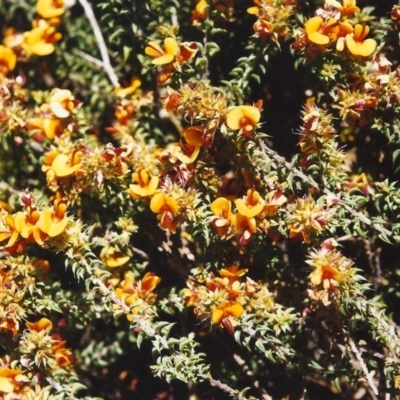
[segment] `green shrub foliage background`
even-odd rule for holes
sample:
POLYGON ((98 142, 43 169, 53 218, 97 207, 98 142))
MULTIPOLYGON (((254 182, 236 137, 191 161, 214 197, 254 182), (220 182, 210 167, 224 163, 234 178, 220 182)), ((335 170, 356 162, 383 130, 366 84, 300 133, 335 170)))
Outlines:
POLYGON ((399 44, 400 6, 393 1, 215 0, 78 0, 0 1, 0 297, 0 399, 33 399, 351 399, 397 398, 400 385, 399 293, 400 189, 400 89, 399 44))

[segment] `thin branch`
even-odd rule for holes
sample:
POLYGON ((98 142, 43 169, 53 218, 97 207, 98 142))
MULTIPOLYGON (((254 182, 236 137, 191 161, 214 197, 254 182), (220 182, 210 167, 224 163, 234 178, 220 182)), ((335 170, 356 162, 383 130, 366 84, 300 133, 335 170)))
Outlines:
POLYGON ((117 76, 111 64, 106 45, 98 23, 94 14, 93 10, 91 6, 87 0, 78 0, 83 8, 88 19, 90 23, 96 39, 100 52, 103 64, 103 68, 107 74, 110 80, 114 87, 120 87, 117 76))
MULTIPOLYGON (((259 143, 265 154, 272 158, 292 172, 298 177, 309 184, 317 190, 322 190, 319 186, 314 180, 314 179, 308 176, 288 162, 286 159, 279 155, 274 151, 266 146, 264 142, 260 138, 259 143)), ((355 210, 349 205, 345 203, 343 199, 340 199, 340 205, 348 211, 352 215, 358 219, 362 222, 372 227, 376 230, 388 236, 392 236, 392 232, 391 232, 382 226, 378 224, 374 224, 370 219, 361 213, 355 210)), ((326 188, 323 188, 322 191, 325 195, 336 197, 331 191, 326 188)))
POLYGON ((360 365, 363 371, 369 385, 375 396, 378 396, 379 392, 372 378, 371 374, 368 370, 368 368, 365 363, 361 355, 361 353, 352 339, 349 335, 347 335, 348 341, 351 349, 356 358, 360 365))
POLYGON ((88 61, 93 64, 99 67, 104 68, 104 62, 84 52, 80 50, 75 50, 75 53, 88 61))
POLYGON ((264 388, 260 386, 260 382, 256 379, 253 373, 250 369, 249 367, 243 359, 237 354, 233 354, 233 357, 235 361, 246 375, 249 377, 252 382, 253 385, 257 390, 260 394, 262 400, 272 400, 272 397, 268 395, 268 394, 264 388))
POLYGON ((239 400, 247 400, 245 399, 247 398, 242 395, 237 393, 237 391, 233 389, 229 386, 226 384, 225 384, 218 380, 211 378, 213 377, 208 377, 208 379, 211 385, 217 387, 223 391, 227 393, 231 396, 234 397, 239 400))

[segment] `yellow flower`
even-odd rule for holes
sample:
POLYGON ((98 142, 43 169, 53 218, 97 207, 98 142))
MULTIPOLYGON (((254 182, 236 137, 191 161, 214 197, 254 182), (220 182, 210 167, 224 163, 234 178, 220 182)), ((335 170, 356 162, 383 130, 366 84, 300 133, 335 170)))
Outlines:
POLYGON ((37 1, 36 10, 37 12, 42 18, 49 19, 53 18, 58 17, 64 13, 65 12, 64 5, 64 0, 39 0, 37 1))
POLYGON ((59 119, 53 118, 48 118, 41 117, 37 118, 33 118, 28 121, 28 129, 33 133, 41 136, 45 135, 48 139, 52 140, 55 136, 60 134, 62 130, 61 123, 59 119))
POLYGON ((11 71, 13 71, 16 65, 17 59, 16 54, 10 49, 2 45, 0 45, 0 77, 8 75, 11 71))
MULTIPOLYGON (((78 171, 81 167, 81 160, 83 155, 82 151, 74 151, 71 155, 61 154, 57 154, 54 158, 51 164, 51 169, 54 173, 56 177, 64 177, 69 176, 73 174, 78 171)), ((42 167, 42 169, 46 167, 42 167)))
POLYGON ((208 8, 209 10, 208 2, 205 0, 199 0, 196 5, 194 10, 192 12, 192 17, 191 19, 193 24, 196 24, 201 22, 207 19, 208 15, 208 8))
POLYGON ((121 252, 117 251, 114 247, 110 246, 108 246, 103 248, 101 252, 99 257, 103 263, 105 263, 108 267, 112 268, 119 267, 123 265, 130 260, 130 256, 122 254, 121 252))
POLYGON ((309 40, 314 43, 320 45, 327 45, 331 41, 336 41, 338 35, 340 30, 337 18, 330 18, 327 22, 320 16, 310 18, 305 25, 305 31, 309 40))
POLYGON ((37 210, 27 206, 26 213, 22 212, 17 212, 13 217, 15 229, 21 236, 22 238, 30 240, 35 242, 40 245, 43 244, 47 236, 45 233, 41 231, 37 223, 38 223, 41 213, 37 210))
POLYGON ((360 11, 360 8, 356 6, 356 0, 343 0, 343 5, 339 2, 336 0, 326 0, 324 5, 332 6, 338 10, 339 10, 342 16, 349 16, 360 11))
POLYGON ((247 191, 247 195, 246 199, 237 199, 235 202, 239 214, 248 218, 253 218, 262 212, 264 208, 264 203, 260 200, 260 196, 258 192, 254 190, 250 189, 247 191))
POLYGON ((245 243, 251 238, 251 234, 257 232, 257 222, 255 218, 253 217, 248 217, 239 213, 233 215, 231 219, 232 223, 232 224, 238 232, 243 232, 241 243, 245 243))
POLYGON ((212 212, 215 216, 212 221, 213 226, 217 229, 218 234, 221 236, 225 236, 231 223, 232 214, 231 209, 232 205, 231 201, 223 197, 220 197, 213 201, 210 207, 212 212))
POLYGON ((369 27, 363 24, 358 24, 354 27, 354 31, 352 34, 348 34, 345 39, 346 44, 348 49, 353 55, 358 56, 367 57, 371 55, 376 50, 377 44, 375 40, 370 38, 369 39, 365 39, 369 32, 369 27))
POLYGON ((173 155, 180 161, 185 164, 192 164, 197 158, 199 154, 201 149, 200 145, 195 146, 190 144, 184 140, 180 140, 179 144, 180 145, 175 147, 175 151, 173 151, 173 155))
POLYGON ((40 230, 45 233, 50 237, 54 237, 60 235, 66 228, 68 224, 69 219, 66 214, 67 205, 57 198, 54 202, 54 209, 47 207, 41 211, 40 217, 37 224, 40 230))
POLYGON ((0 367, 0 392, 7 393, 12 393, 16 391, 20 388, 22 382, 26 382, 30 380, 22 374, 22 371, 3 367, 0 367))
POLYGON ((394 377, 394 385, 396 389, 400 389, 400 376, 398 375, 394 377))
POLYGON ((33 54, 43 56, 53 53, 55 49, 54 42, 59 41, 62 37, 61 33, 57 32, 53 26, 49 25, 46 20, 41 20, 37 22, 37 26, 30 31, 24 33, 24 40, 22 44, 24 48, 28 55, 33 54))
POLYGON ((156 193, 153 197, 150 203, 150 207, 153 212, 158 214, 157 218, 160 222, 161 227, 170 231, 175 234, 177 223, 174 218, 178 213, 179 207, 175 199, 172 197, 162 193, 156 193))
POLYGON ((153 41, 149 42, 145 49, 145 53, 150 56, 155 59, 151 62, 155 65, 163 65, 171 63, 174 61, 179 52, 179 46, 177 42, 174 38, 166 38, 164 41, 164 50, 157 43, 153 41))
POLYGON ((232 130, 240 130, 240 133, 243 133, 246 137, 250 137, 254 129, 258 123, 261 117, 259 108, 252 106, 237 106, 228 112, 226 120, 227 126, 232 130))
POLYGON ((255 6, 247 8, 247 12, 252 15, 258 16, 260 12, 260 11, 259 7, 255 6))
POLYGON ((124 88, 120 87, 115 88, 115 92, 118 97, 125 98, 132 94, 141 86, 141 82, 139 78, 135 77, 133 77, 131 81, 129 86, 125 87, 124 88))
POLYGON ((51 92, 51 96, 49 102, 49 107, 54 116, 61 119, 66 118, 70 116, 70 112, 75 109, 76 105, 75 99, 70 90, 56 88, 51 92))
POLYGON ((159 182, 159 178, 155 176, 150 178, 146 170, 140 170, 142 171, 132 173, 132 179, 138 184, 133 184, 129 186, 128 192, 135 200, 139 197, 152 196, 156 192, 159 182))

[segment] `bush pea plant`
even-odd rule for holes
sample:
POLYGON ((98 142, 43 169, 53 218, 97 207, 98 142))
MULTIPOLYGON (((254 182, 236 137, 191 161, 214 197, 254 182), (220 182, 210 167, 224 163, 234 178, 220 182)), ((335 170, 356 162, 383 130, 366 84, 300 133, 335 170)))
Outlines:
POLYGON ((0 0, 0 400, 113 399, 395 399, 400 388, 400 267, 399 263, 400 221, 400 82, 399 49, 400 7, 394 1, 310 0, 0 0))

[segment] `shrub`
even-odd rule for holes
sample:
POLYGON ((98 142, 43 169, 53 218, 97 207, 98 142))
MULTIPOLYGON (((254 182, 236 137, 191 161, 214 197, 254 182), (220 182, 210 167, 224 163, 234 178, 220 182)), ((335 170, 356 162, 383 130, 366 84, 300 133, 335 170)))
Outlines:
POLYGON ((399 295, 400 269, 397 263, 399 236, 400 73, 398 69, 400 5, 344 0, 307 1, 303 0, 167 0, 129 1, 5 0, 0 3, 1 44, 0 49, 0 338, 0 399, 151 399, 155 398, 244 399, 307 398, 311 399, 388 398, 397 396, 400 383, 399 295))

